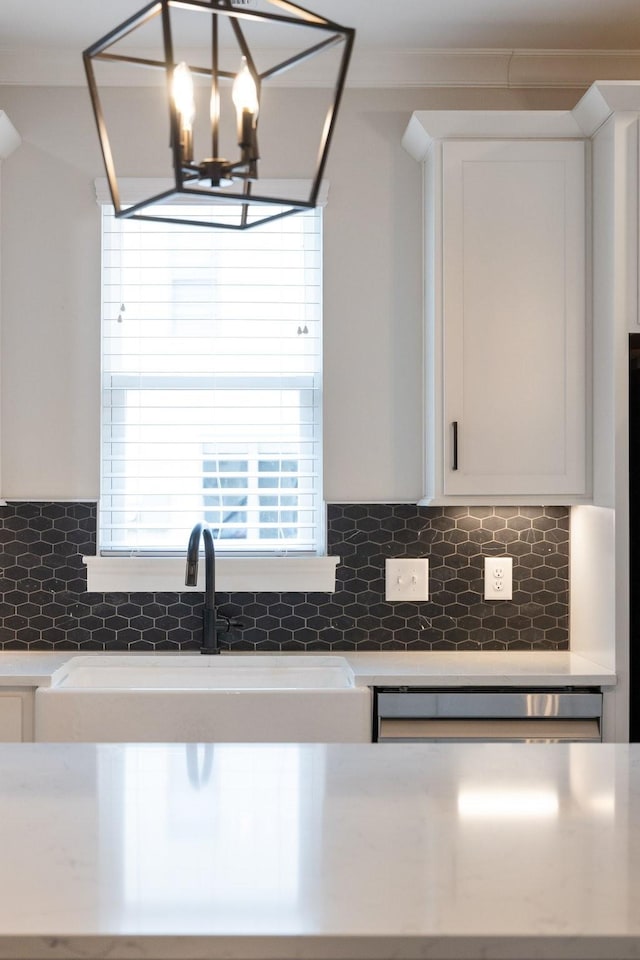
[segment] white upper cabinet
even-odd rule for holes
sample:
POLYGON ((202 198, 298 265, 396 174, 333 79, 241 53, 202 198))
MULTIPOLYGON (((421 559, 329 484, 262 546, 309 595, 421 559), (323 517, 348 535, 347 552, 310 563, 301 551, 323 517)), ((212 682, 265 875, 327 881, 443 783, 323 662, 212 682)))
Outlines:
MULTIPOLYGON (((535 137, 531 114, 519 136, 493 136, 517 128, 517 113, 490 117, 491 134, 471 140, 486 114, 473 114, 470 137, 425 137, 416 150, 416 126, 408 129, 404 145, 425 163, 426 465, 425 503, 492 502, 572 503, 588 499, 589 430, 586 277, 585 143, 568 115, 562 114, 571 136, 566 139, 535 137)), ((558 138, 556 114, 550 127, 558 138)), ((465 127, 457 117, 457 131, 465 127)))
POLYGON ((446 423, 457 424, 457 465, 454 448, 454 427, 444 439, 444 453, 450 462, 443 472, 443 493, 455 495, 581 495, 585 493, 585 307, 584 147, 581 142, 475 141, 443 144, 443 319, 444 412, 446 423))

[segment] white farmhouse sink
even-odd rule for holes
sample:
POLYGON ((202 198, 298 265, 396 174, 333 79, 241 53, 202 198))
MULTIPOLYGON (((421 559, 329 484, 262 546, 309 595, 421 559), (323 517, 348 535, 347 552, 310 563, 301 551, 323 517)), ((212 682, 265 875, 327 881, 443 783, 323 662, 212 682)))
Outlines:
POLYGON ((343 657, 249 656, 125 656, 103 657, 80 656, 72 658, 53 678, 56 687, 84 689, 130 689, 183 690, 306 689, 345 688, 354 686, 354 675, 347 661, 343 657))
POLYGON ((345 658, 317 656, 149 656, 125 655, 121 656, 80 656, 71 658, 52 678, 52 686, 36 690, 35 740, 42 741, 133 742, 232 741, 365 742, 371 739, 371 694, 367 687, 355 687, 353 673, 345 658))

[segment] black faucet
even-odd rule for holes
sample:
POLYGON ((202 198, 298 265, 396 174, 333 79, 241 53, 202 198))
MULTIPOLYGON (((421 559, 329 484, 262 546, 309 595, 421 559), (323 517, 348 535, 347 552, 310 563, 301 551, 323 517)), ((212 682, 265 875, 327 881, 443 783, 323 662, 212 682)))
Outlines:
MULTIPOLYGON (((203 627, 202 644, 200 650, 201 654, 220 654, 220 649, 218 643, 218 632, 216 620, 215 595, 215 552, 213 535, 209 527, 202 523, 197 523, 193 528, 190 535, 187 551, 185 582, 185 586, 195 586, 197 581, 200 541, 202 535, 204 541, 205 555, 205 592, 203 616, 203 627)), ((226 631, 230 628, 227 620, 226 631)))

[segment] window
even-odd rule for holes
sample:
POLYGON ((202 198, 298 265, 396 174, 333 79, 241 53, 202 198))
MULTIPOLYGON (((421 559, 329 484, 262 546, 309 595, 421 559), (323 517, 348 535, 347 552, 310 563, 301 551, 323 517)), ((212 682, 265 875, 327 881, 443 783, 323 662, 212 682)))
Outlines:
POLYGON ((204 486, 210 492, 205 495, 205 519, 212 528, 215 539, 237 538, 242 539, 265 540, 296 538, 298 533, 298 459, 276 460, 255 456, 251 459, 238 460, 222 459, 205 459, 204 464, 204 486), (249 476, 256 476, 257 470, 257 492, 248 496, 249 476), (233 522, 236 517, 239 521, 238 526, 233 522), (247 524, 242 523, 246 514, 247 524))
POLYGON ((219 552, 235 555, 320 553, 323 548, 324 516, 321 489, 321 211, 311 210, 244 232, 115 219, 111 206, 103 206, 102 452, 101 464, 100 547, 101 554, 183 554, 193 523, 204 520, 212 527, 219 552))

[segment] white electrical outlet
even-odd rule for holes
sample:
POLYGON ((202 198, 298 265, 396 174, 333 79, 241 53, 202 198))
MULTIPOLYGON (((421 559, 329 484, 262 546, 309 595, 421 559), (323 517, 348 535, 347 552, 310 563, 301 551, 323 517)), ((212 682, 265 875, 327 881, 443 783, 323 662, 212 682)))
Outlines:
POLYGON ((429 561, 423 557, 415 559, 386 559, 385 564, 385 599, 389 601, 425 601, 429 599, 428 577, 429 561))
POLYGON ((512 600, 512 557, 486 557, 484 563, 484 598, 488 600, 512 600))

